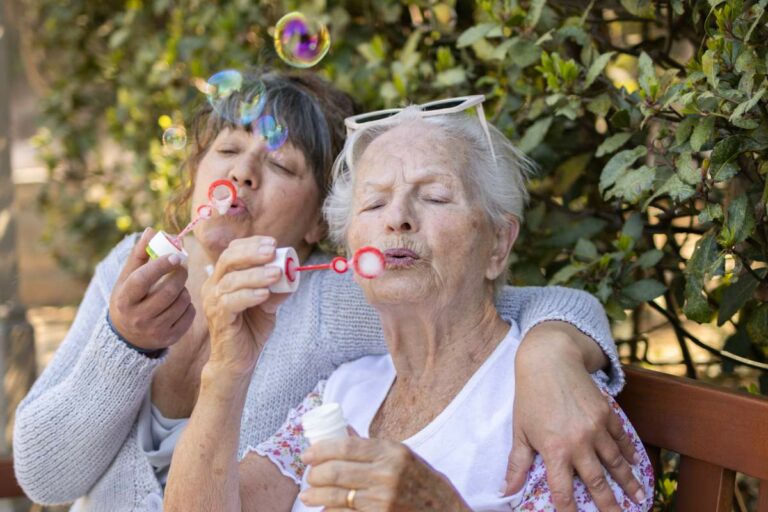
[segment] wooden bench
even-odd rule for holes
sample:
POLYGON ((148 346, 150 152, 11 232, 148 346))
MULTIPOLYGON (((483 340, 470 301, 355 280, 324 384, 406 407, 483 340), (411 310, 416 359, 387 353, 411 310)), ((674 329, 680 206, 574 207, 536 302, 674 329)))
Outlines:
MULTIPOLYGON (((736 471, 758 478, 760 482, 757 512, 768 512, 768 399, 738 393, 690 380, 632 367, 626 367, 627 385, 618 400, 643 440, 658 471, 659 451, 663 448, 679 453, 681 457, 679 472, 676 510, 680 512, 726 512, 732 509, 735 478, 736 471)), ((15 481, 11 460, 1 460, 0 465, 0 498, 23 496, 23 492, 15 481)))
POLYGON ((627 385, 617 399, 643 441, 659 475, 659 453, 661 448, 681 454, 675 510, 682 512, 728 512, 732 511, 736 471, 754 477, 760 481, 757 512, 768 512, 768 399, 731 391, 691 380, 633 367, 626 367, 627 385))

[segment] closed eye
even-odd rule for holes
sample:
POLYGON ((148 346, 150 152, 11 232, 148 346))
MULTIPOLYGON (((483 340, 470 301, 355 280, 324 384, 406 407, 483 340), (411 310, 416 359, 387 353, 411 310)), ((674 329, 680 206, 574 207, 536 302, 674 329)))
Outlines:
POLYGON ((269 162, 271 166, 279 172, 285 174, 289 176, 296 176, 297 174, 296 172, 289 168, 285 166, 280 164, 273 160, 270 160, 269 162))

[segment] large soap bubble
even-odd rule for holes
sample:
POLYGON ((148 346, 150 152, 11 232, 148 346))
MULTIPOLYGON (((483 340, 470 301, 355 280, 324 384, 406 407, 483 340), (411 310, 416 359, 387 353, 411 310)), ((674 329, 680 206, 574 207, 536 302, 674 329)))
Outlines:
POLYGON ((327 53, 330 47, 330 37, 327 27, 321 22, 309 19, 299 12, 291 12, 282 17, 278 22, 275 28, 274 41, 276 51, 279 57, 288 64, 295 67, 306 68, 316 65, 327 53))
POLYGON ((256 129, 256 134, 261 136, 265 140, 268 151, 275 151, 284 144, 288 137, 288 130, 287 126, 270 115, 266 115, 259 118, 256 129))

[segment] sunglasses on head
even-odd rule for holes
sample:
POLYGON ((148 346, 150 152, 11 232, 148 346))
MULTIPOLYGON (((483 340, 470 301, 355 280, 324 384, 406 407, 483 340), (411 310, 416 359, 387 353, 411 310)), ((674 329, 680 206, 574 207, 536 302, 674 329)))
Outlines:
MULTIPOLYGON (((495 161, 495 154, 482 104, 485 99, 484 95, 472 95, 460 97, 443 99, 418 105, 420 117, 424 118, 433 116, 444 115, 462 112, 474 107, 488 142, 492 155, 495 161)), ((394 118, 405 108, 391 108, 352 116, 345 119, 345 124, 348 135, 359 129, 368 128, 375 126, 393 124, 398 121, 394 118)))

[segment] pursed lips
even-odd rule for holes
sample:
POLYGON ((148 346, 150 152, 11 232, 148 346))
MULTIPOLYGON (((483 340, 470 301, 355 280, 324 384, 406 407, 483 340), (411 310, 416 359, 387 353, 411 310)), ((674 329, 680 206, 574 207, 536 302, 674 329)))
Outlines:
POLYGON ((419 255, 415 252, 409 249, 403 248, 393 248, 383 251, 387 267, 390 268, 405 268, 414 265, 418 259, 420 259, 419 255))

